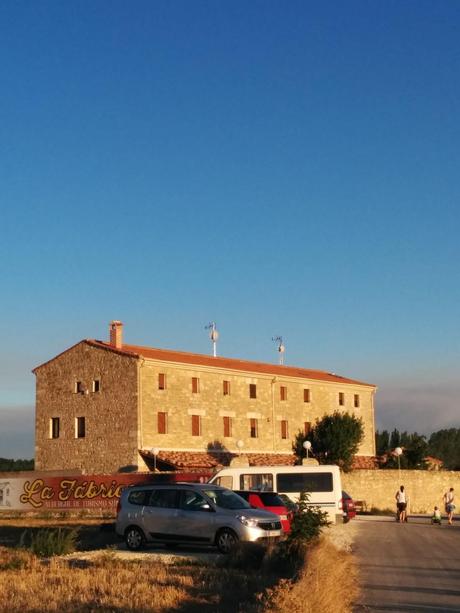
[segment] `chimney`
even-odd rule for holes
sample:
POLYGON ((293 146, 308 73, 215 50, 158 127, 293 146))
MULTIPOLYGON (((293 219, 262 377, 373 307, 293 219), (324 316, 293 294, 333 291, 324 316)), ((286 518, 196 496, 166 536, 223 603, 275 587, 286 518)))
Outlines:
POLYGON ((109 326, 110 340, 110 344, 116 348, 121 349, 123 344, 122 342, 123 328, 123 322, 115 320, 111 322, 109 326))

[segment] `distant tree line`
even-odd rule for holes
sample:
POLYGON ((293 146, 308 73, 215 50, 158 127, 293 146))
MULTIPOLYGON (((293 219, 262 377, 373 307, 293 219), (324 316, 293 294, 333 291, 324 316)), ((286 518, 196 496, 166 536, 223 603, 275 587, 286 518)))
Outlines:
POLYGON ((456 428, 437 430, 428 438, 417 433, 400 432, 396 429, 390 433, 386 430, 376 432, 376 452, 378 456, 386 457, 386 462, 382 463, 382 468, 396 468, 398 464, 397 456, 391 454, 395 448, 401 447, 404 451, 399 460, 401 468, 416 469, 424 469, 428 467, 425 458, 430 455, 443 461, 443 468, 450 470, 460 470, 460 429, 456 428))
POLYGON ((19 459, 17 460, 12 459, 0 458, 0 472, 26 471, 34 470, 34 460, 19 459))

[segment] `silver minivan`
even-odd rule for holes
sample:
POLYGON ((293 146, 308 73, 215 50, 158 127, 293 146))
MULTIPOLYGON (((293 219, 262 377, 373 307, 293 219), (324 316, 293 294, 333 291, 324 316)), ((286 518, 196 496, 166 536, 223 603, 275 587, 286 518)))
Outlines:
POLYGON ((273 513, 259 509, 254 509, 243 499, 229 489, 211 484, 185 483, 176 483, 161 485, 139 485, 126 488, 122 492, 117 512, 116 531, 119 536, 123 537, 129 550, 138 550, 149 542, 214 545, 223 553, 228 553, 237 541, 266 541, 280 538, 283 533, 279 517, 273 513))

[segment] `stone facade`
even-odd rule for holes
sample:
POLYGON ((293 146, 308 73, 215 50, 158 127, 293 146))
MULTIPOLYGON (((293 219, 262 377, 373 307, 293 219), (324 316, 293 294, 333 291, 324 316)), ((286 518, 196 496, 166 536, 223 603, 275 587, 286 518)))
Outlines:
POLYGON ((73 469, 96 473, 149 469, 138 451, 193 452, 216 451, 253 454, 292 454, 292 441, 297 432, 324 415, 339 409, 362 417, 366 435, 358 453, 363 456, 374 456, 374 403, 375 386, 317 371, 145 348, 123 344, 121 322, 111 324, 111 342, 85 340, 34 370, 37 380, 36 411, 36 470, 73 469), (57 421, 60 432, 53 432, 57 421), (251 398, 250 385, 256 397, 251 398))
POLYGON ((247 453, 274 452, 292 454, 292 440, 299 430, 303 431, 306 423, 314 424, 316 419, 339 409, 363 418, 366 435, 359 451, 361 455, 374 455, 374 421, 373 398, 374 388, 310 380, 302 378, 275 376, 235 371, 196 365, 192 367, 145 360, 141 367, 142 448, 157 447, 161 449, 204 450, 215 447, 237 452, 236 441, 243 441, 242 450, 247 453), (158 411, 167 414, 167 432, 163 435, 158 433, 158 411), (201 436, 192 436, 191 415, 199 415, 201 423, 201 436), (224 436, 224 417, 230 417, 230 436, 224 436), (257 437, 251 437, 250 427, 252 418, 257 420, 257 437), (199 379, 199 393, 192 393, 192 377, 199 379), (249 398, 249 384, 256 384, 256 399, 249 398), (160 391, 158 383, 160 374, 165 376, 166 388, 160 391), (287 438, 282 438, 282 420, 287 421, 287 438), (230 393, 223 395, 223 381, 228 381, 230 393), (283 385, 287 390, 287 399, 282 401, 280 389, 283 385), (310 402, 304 402, 304 389, 309 389, 310 402), (339 392, 344 394, 344 406, 338 404, 339 392), (355 395, 359 396, 359 407, 354 407, 355 395))
POLYGON ((450 487, 454 487, 457 497, 460 495, 460 471, 445 471, 399 470, 381 469, 383 470, 356 470, 350 473, 342 474, 342 488, 356 500, 364 501, 368 510, 374 509, 395 511, 396 506, 395 495, 400 485, 404 485, 408 498, 408 513, 431 513, 436 504, 444 513, 443 495, 450 487))
POLYGON ((77 469, 89 473, 107 473, 125 470, 138 465, 139 430, 138 415, 138 369, 137 360, 108 350, 96 349, 85 342, 81 342, 51 361, 35 369, 36 379, 36 422, 35 469, 42 470, 77 469), (85 436, 77 439, 76 420, 80 417, 85 417, 85 436), (52 419, 59 419, 59 436, 52 438, 52 419), (99 391, 93 391, 94 381, 99 381, 99 391))

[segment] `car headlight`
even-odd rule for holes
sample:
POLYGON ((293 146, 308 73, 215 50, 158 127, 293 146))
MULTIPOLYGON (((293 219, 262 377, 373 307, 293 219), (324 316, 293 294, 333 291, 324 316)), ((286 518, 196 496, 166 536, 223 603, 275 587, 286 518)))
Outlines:
POLYGON ((257 527, 257 519, 243 515, 238 515, 237 518, 243 525, 247 526, 252 528, 257 527))

